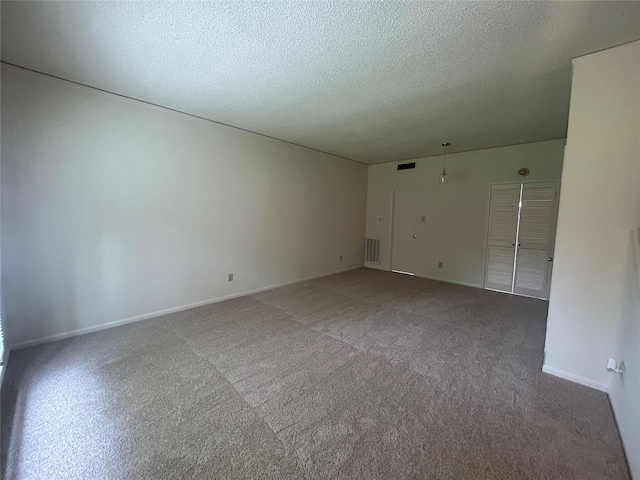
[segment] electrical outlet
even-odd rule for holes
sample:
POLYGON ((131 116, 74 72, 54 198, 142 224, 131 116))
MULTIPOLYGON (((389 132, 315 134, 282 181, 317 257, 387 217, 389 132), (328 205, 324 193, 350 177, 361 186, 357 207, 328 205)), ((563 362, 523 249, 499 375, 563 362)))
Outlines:
POLYGON ((343 257, 341 254, 340 256, 340 261, 344 260, 343 259, 343 257))
POLYGON ((234 275, 233 273, 229 273, 228 276, 228 282, 232 282, 234 279, 234 275))
POLYGON ((438 268, 443 268, 443 263, 444 262, 440 261, 438 263, 438 268))
POLYGON ((426 216, 421 216, 421 223, 425 223, 426 221, 426 216))

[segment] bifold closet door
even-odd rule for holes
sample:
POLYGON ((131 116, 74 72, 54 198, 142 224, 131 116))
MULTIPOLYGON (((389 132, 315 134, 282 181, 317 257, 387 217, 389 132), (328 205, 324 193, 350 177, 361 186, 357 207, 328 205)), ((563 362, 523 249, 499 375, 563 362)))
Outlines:
POLYGON ((513 293, 542 298, 548 298, 556 220, 557 187, 555 183, 523 183, 520 216, 520 223, 517 244, 516 263, 513 293))
POLYGON ((493 185, 491 195, 491 204, 487 253, 487 265, 485 277, 485 288, 508 292, 512 292, 516 244, 521 184, 511 185, 493 185))

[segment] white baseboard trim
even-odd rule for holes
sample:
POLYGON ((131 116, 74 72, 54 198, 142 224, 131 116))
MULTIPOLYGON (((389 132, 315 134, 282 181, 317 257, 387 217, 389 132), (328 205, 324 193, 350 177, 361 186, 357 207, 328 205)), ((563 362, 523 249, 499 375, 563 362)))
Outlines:
POLYGON ((364 267, 383 271, 391 271, 377 264, 373 264, 371 263, 365 262, 364 267))
MULTIPOLYGON (((426 279, 465 286, 482 289, 484 287, 479 284, 468 282, 457 281, 448 279, 439 278, 423 275, 414 272, 413 276, 426 279)), ((365 262, 364 267, 374 269, 385 271, 392 271, 378 265, 365 262)))
POLYGON ((14 344, 7 348, 8 351, 29 347, 86 334, 157 317, 219 302, 231 299, 249 295, 306 281, 317 279, 362 268, 362 266, 357 266, 331 272, 276 284, 247 291, 227 295, 189 304, 135 316, 98 325, 47 336, 14 344))
POLYGON ((567 380, 592 388, 602 391, 606 393, 608 390, 607 385, 602 384, 581 376, 570 373, 547 365, 543 365, 542 370, 545 373, 567 380))
POLYGON ((417 274, 417 273, 413 275, 420 278, 421 278, 448 283, 482 289, 482 285, 474 283, 468 282, 457 281, 448 279, 439 278, 423 275, 417 274))

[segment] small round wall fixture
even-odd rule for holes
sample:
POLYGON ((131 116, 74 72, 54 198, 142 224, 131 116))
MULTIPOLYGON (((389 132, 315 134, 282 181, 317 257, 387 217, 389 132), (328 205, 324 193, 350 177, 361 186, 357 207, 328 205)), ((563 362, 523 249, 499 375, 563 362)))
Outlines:
POLYGON ((518 176, 520 177, 524 177, 528 176, 530 172, 528 168, 525 167, 518 170, 518 176))

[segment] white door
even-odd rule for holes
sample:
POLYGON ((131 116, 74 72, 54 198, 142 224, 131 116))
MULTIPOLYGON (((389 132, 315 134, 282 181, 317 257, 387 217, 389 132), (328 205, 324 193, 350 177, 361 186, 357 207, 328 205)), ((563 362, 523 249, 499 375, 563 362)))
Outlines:
POLYGON ((410 274, 414 274, 415 268, 415 261, 417 238, 416 229, 418 189, 402 189, 394 191, 393 204, 393 233, 392 244, 391 267, 392 271, 400 273, 410 274))
POLYGON ((487 265, 485 279, 485 288, 508 292, 512 292, 515 255, 521 185, 516 184, 512 185, 493 185, 491 195, 491 204, 487 253, 487 265))
POLYGON ((557 183, 530 183, 492 186, 491 203, 486 263, 485 288, 494 290, 547 299, 549 294, 557 210, 557 183))
POLYGON ((520 219, 514 285, 513 292, 524 295, 548 299, 555 232, 557 205, 557 187, 555 183, 532 183, 523 185, 521 200, 520 219))
POLYGON ((619 429, 624 445, 630 447, 627 451, 629 466, 637 472, 636 479, 640 478, 640 448, 636 447, 640 444, 640 409, 637 402, 640 397, 640 377, 637 373, 640 365, 640 227, 631 230, 631 242, 629 256, 635 256, 635 269, 632 259, 628 257, 627 274, 624 290, 620 292, 621 299, 626 298, 626 313, 621 315, 615 358, 621 362, 616 366, 621 367, 620 363, 624 363, 628 373, 611 376, 608 391, 619 429))

